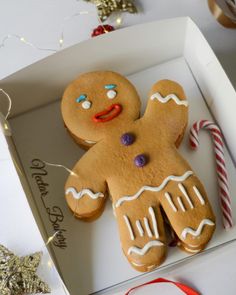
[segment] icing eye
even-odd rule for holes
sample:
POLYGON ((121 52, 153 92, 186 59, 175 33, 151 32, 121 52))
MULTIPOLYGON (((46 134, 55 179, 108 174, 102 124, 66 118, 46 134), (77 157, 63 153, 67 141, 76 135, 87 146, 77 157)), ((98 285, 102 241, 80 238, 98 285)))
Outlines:
POLYGON ((87 100, 83 101, 82 106, 84 109, 90 109, 92 104, 90 101, 85 101, 87 100))
POLYGON ((114 84, 107 84, 106 86, 105 84, 105 89, 109 89, 108 90, 116 88, 116 85, 114 84))
POLYGON ((84 94, 80 95, 77 99, 76 97, 76 102, 79 103, 82 101, 83 101, 88 97, 84 94))
POLYGON ((107 97, 110 99, 114 99, 116 97, 117 93, 115 90, 109 90, 107 93, 107 97))

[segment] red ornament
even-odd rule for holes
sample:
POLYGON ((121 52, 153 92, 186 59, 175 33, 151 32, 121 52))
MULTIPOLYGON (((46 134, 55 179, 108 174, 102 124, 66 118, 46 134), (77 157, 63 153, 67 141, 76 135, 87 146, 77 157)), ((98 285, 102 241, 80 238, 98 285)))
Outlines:
POLYGON ((93 31, 91 35, 91 37, 93 37, 109 32, 113 31, 116 29, 113 26, 109 25, 105 24, 107 25, 100 25, 96 28, 93 31))

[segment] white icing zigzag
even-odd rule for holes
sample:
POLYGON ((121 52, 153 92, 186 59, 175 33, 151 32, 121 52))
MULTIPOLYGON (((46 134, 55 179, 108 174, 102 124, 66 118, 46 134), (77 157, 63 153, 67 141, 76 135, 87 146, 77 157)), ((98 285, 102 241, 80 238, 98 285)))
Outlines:
POLYGON ((74 187, 71 187, 67 188, 65 193, 66 195, 70 193, 74 196, 72 197, 78 200, 84 196, 84 195, 88 195, 90 198, 95 199, 96 199, 100 197, 104 197, 104 194, 100 192, 94 193, 89 189, 82 189, 81 191, 77 192, 77 191, 74 187))
POLYGON ((163 96, 158 92, 156 93, 151 96, 151 100, 157 99, 158 100, 162 103, 166 103, 170 100, 173 100, 176 104, 181 105, 183 105, 187 107, 188 106, 188 102, 185 100, 181 100, 174 94, 170 94, 165 97, 161 97, 163 96))
POLYGON ((183 230, 181 235, 183 239, 186 239, 187 234, 190 234, 196 237, 200 235, 203 229, 203 228, 205 225, 214 226, 214 224, 211 220, 207 219, 203 219, 199 225, 197 229, 198 230, 193 230, 192 228, 188 227, 183 230))
POLYGON ((128 249, 128 255, 132 254, 133 253, 137 254, 142 256, 145 255, 148 250, 153 247, 160 246, 164 246, 164 242, 163 244, 162 242, 157 240, 152 240, 154 241, 150 241, 142 248, 138 248, 140 247, 133 246, 128 249))
POLYGON ((131 201, 136 199, 145 191, 159 192, 160 191, 166 186, 169 181, 179 181, 179 182, 183 181, 193 174, 193 172, 191 171, 187 171, 181 176, 177 176, 171 175, 164 179, 164 180, 160 186, 156 187, 148 186, 144 186, 135 194, 131 196, 125 196, 121 198, 116 202, 115 207, 118 208, 123 202, 127 201, 131 201))
POLYGON ((95 144, 96 142, 97 141, 88 140, 84 140, 86 143, 91 144, 95 144))

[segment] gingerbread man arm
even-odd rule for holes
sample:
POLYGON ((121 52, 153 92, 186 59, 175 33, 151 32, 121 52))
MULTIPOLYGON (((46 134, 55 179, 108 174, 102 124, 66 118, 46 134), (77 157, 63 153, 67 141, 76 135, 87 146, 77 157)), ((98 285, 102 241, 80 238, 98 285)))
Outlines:
POLYGON ((150 92, 149 97, 147 108, 144 116, 145 120, 149 121, 151 125, 155 128, 163 126, 163 129, 166 135, 169 136, 169 140, 174 142, 178 148, 182 140, 187 123, 188 119, 188 104, 183 88, 177 83, 173 81, 169 80, 161 80, 153 85, 150 92))
POLYGON ((101 161, 98 154, 96 152, 96 147, 94 146, 78 161, 73 169, 73 173, 68 177, 65 187, 65 196, 69 207, 75 215, 77 217, 82 219, 89 220, 99 217, 103 210, 105 203, 107 195, 107 187, 105 179, 102 172, 101 161))

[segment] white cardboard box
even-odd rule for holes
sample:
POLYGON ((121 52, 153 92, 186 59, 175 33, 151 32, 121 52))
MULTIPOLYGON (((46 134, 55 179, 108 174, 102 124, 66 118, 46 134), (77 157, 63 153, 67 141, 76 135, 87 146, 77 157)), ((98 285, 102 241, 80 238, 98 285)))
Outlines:
MULTIPOLYGON (((164 78, 173 79, 183 85, 190 103, 189 126, 198 119, 215 119, 222 129, 227 143, 226 160, 229 172, 230 190, 232 194, 236 194, 236 171, 233 163, 236 159, 236 128, 234 112, 236 108, 236 94, 226 75, 210 47, 197 27, 189 18, 177 18, 131 27, 89 40, 57 53, 6 78, 0 82, 0 87, 9 93, 13 102, 13 107, 10 122, 13 131, 12 136, 16 149, 16 154, 11 140, 8 141, 11 152, 24 174, 19 174, 35 219, 44 238, 45 239, 59 229, 61 233, 50 250, 61 276, 72 295, 93 293, 106 291, 110 293, 133 284, 138 284, 138 280, 145 280, 158 275, 158 269, 150 274, 140 274, 132 269, 122 254, 115 220, 112 215, 111 205, 108 201, 103 216, 93 223, 84 223, 73 218, 64 199, 64 184, 68 175, 63 169, 46 166, 41 169, 34 167, 40 163, 36 159, 62 164, 71 168, 84 152, 77 146, 65 131, 60 113, 60 99, 67 84, 82 72, 107 69, 119 72, 127 76, 135 84, 142 99, 144 111, 148 91, 154 82, 164 78)), ((186 135, 181 147, 181 152, 188 160, 203 182, 205 186, 217 217, 217 230, 207 249, 211 249, 236 238, 236 227, 228 232, 224 231, 221 224, 221 216, 218 200, 217 183, 215 169, 214 156, 208 135, 202 132, 200 147, 196 153, 188 149, 188 139, 186 135)), ((191 257, 175 248, 170 249, 164 267, 191 257)), ((233 199, 233 211, 236 216, 236 201, 233 199)))

